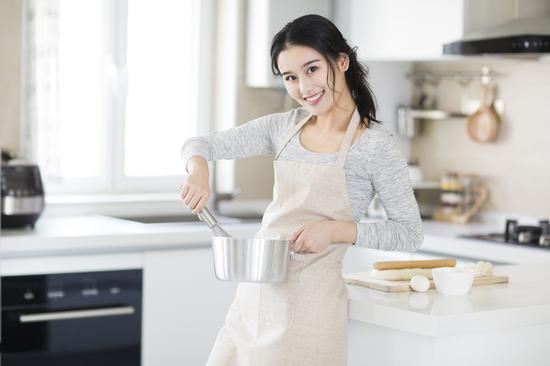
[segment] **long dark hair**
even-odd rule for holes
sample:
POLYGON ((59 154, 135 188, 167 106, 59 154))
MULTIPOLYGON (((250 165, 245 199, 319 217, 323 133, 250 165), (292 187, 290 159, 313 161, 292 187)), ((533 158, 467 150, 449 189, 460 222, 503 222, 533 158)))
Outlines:
POLYGON ((366 120, 381 123, 376 118, 376 110, 375 97, 367 80, 368 68, 357 60, 356 47, 351 48, 337 27, 329 20, 319 15, 312 14, 300 17, 286 24, 273 38, 271 46, 271 67, 274 75, 281 75, 278 66, 278 55, 289 45, 298 45, 310 47, 322 54, 328 62, 332 73, 332 83, 330 87, 334 92, 335 78, 335 64, 342 52, 349 56, 349 67, 345 74, 346 81, 356 105, 363 124, 368 127, 366 120))

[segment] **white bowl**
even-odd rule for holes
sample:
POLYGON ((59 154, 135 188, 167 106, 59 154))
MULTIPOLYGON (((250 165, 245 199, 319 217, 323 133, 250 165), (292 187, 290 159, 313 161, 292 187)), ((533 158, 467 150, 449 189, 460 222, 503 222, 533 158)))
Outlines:
POLYGON ((450 267, 440 267, 432 269, 433 280, 437 291, 443 294, 450 295, 464 295, 468 293, 473 283, 474 277, 474 268, 450 267))

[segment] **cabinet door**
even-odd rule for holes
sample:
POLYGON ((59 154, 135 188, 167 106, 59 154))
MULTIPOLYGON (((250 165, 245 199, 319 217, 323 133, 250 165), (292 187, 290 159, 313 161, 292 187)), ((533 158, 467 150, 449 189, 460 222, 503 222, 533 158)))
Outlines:
POLYGON ((358 46, 359 57, 364 60, 374 61, 395 60, 424 60, 437 59, 442 57, 443 44, 460 39, 463 34, 463 0, 418 0, 414 1, 406 0, 346 0, 337 3, 337 7, 343 7, 336 10, 342 15, 338 18, 342 23, 348 18, 349 23, 346 27, 349 31, 348 38, 351 44, 358 46))
POLYGON ((144 275, 143 366, 200 365, 205 364, 211 348, 219 330, 223 324, 227 310, 233 298, 236 287, 235 283, 218 281, 214 275, 212 254, 209 248, 147 252, 144 257, 144 275))

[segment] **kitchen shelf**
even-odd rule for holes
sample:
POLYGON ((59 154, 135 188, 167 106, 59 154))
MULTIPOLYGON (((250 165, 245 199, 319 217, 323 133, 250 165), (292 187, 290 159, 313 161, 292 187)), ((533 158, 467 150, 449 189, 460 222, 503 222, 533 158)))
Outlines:
POLYGON ((412 185, 413 189, 439 189, 440 187, 440 182, 438 181, 421 181, 417 182, 413 182, 412 185))
POLYGON ((460 112, 454 112, 441 110, 427 109, 414 109, 413 107, 402 105, 397 106, 397 128, 399 135, 407 138, 411 138, 417 135, 419 131, 418 120, 441 120, 453 118, 466 118, 467 114, 460 112))

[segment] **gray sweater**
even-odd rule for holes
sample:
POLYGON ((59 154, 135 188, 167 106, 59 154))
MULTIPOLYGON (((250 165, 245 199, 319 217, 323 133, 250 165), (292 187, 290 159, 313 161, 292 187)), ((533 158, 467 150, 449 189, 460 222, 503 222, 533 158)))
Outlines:
MULTIPOLYGON (((396 145, 391 131, 377 123, 372 123, 350 148, 344 166, 349 198, 357 228, 356 245, 383 250, 415 251, 419 248, 423 240, 422 224, 417 203, 414 197, 406 161, 396 145), (377 194, 386 212, 387 220, 371 223, 359 223, 375 194, 377 194)), ((308 112, 305 108, 297 108, 285 113, 277 113, 261 117, 222 132, 213 132, 204 136, 189 138, 182 147, 182 158, 186 161, 193 156, 199 155, 210 161, 225 159, 238 159, 256 155, 274 155, 283 138, 293 126, 307 116, 308 112)), ((304 161, 322 165, 335 164, 337 153, 320 153, 307 150, 299 143, 299 134, 296 133, 280 154, 278 159, 289 161, 304 161)))

